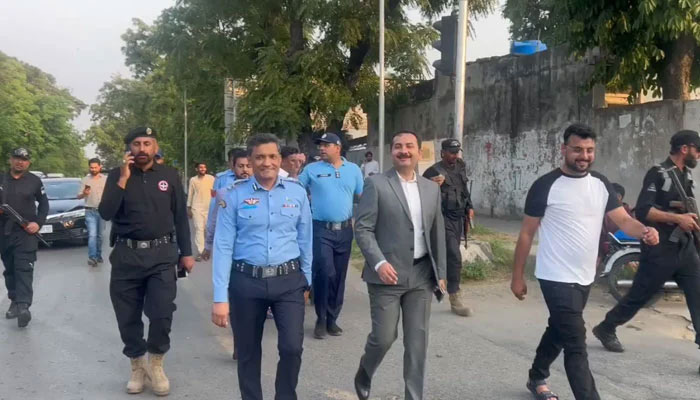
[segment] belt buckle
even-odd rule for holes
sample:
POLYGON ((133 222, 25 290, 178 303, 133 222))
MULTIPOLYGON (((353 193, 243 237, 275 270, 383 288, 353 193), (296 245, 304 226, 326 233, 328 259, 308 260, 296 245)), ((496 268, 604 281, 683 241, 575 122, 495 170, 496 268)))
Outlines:
POLYGON ((149 243, 146 241, 138 241, 138 247, 141 249, 147 249, 149 247, 149 243))
POLYGON ((334 222, 332 223, 331 224, 331 229, 334 230, 341 230, 342 228, 342 222, 334 222))
POLYGON ((268 278, 273 277, 277 275, 277 269, 275 268, 270 267, 266 268, 262 268, 262 278, 268 278))

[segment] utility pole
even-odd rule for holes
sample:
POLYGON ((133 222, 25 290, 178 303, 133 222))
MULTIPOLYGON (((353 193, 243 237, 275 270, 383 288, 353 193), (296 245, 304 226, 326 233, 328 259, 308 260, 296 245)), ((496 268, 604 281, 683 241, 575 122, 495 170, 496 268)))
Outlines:
POLYGON ((187 188, 188 186, 188 171, 189 167, 188 160, 188 123, 187 108, 187 104, 186 87, 183 92, 184 121, 184 161, 183 165, 184 175, 184 187, 187 188))
POLYGON ((379 127, 379 159, 378 159, 380 171, 384 170, 385 116, 385 70, 384 66, 385 62, 384 56, 385 48, 385 42, 384 38, 385 30, 385 4, 384 6, 385 0, 380 0, 379 3, 379 79, 379 127))
POLYGON ((226 159, 229 151, 234 147, 234 130, 236 115, 235 80, 231 78, 225 78, 224 95, 225 129, 225 138, 224 159, 226 159))
POLYGON ((459 8, 457 34, 457 48, 455 60, 456 66, 455 93, 455 120, 453 138, 459 140, 464 148, 464 143, 462 143, 464 130, 464 110, 465 98, 466 64, 467 31, 468 15, 468 4, 467 0, 459 0, 459 8))

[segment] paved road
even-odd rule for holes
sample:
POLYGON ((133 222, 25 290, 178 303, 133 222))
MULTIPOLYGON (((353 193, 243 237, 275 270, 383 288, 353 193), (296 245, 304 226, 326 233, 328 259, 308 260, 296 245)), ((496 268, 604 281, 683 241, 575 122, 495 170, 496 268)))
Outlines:
MULTIPOLYGON (((129 369, 128 360, 120 354, 122 348, 108 295, 109 263, 93 268, 86 266, 86 247, 64 247, 40 250, 35 282, 35 304, 32 309, 35 318, 27 329, 20 331, 14 321, 0 321, 0 399, 114 399, 155 398, 150 392, 131 397, 123 392, 129 369)), ((426 398, 444 400, 482 399, 531 399, 523 385, 537 342, 546 322, 546 310, 535 283, 531 284, 531 295, 523 304, 513 299, 504 283, 471 286, 468 299, 478 313, 469 319, 453 317, 446 304, 434 304, 432 320, 426 398)), ((606 353, 595 340, 589 340, 590 361, 603 399, 700 399, 700 377, 697 372, 700 354, 690 339, 692 335, 682 317, 682 304, 669 304, 662 311, 646 310, 619 334, 629 350, 622 355, 606 353)), ((172 333, 173 347, 166 358, 166 369, 172 383, 171 399, 239 399, 234 363, 230 358, 232 348, 230 332, 210 324, 210 264, 198 263, 194 274, 179 282, 176 314, 172 333)), ((347 303, 340 322, 346 332, 343 337, 318 341, 311 337, 314 321, 312 308, 307 308, 305 352, 299 387, 299 399, 353 399, 352 380, 369 327, 368 299, 358 272, 353 269, 348 278, 347 303)), ((373 399, 401 399, 403 393, 400 337, 374 379, 373 399)), ((267 323, 264 343, 263 382, 267 399, 272 399, 276 358, 276 332, 273 323, 267 323)), ((588 321, 597 322, 612 303, 606 294, 595 293, 586 313, 588 321)), ((553 367, 551 383, 564 399, 572 399, 560 358, 553 367)), ((9 304, 2 288, 0 307, 4 311, 9 304)))

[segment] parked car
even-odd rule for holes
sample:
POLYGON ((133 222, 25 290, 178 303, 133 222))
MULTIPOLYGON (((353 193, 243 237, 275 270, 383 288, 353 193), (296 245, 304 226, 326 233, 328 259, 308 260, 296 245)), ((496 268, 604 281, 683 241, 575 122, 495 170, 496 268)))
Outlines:
POLYGON ((42 179, 47 177, 45 173, 41 171, 30 171, 30 173, 31 173, 42 179))
POLYGON ((57 242, 68 242, 86 244, 88 235, 85 217, 85 200, 76 198, 81 186, 81 180, 77 178, 47 178, 42 180, 49 202, 49 211, 46 223, 41 228, 40 232, 48 243, 57 242))

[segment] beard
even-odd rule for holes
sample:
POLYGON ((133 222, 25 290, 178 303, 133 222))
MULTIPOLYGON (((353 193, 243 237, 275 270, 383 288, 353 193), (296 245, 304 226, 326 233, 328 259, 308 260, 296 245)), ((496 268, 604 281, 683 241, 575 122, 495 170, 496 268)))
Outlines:
POLYGON ((685 157, 684 161, 684 165, 689 168, 693 169, 697 166, 698 162, 696 158, 690 154, 689 154, 685 157))
POLYGON ((567 168, 578 173, 585 173, 589 171, 593 164, 593 162, 587 162, 585 167, 583 167, 579 166, 577 160, 571 161, 567 160, 565 161, 567 168))
POLYGON ((154 155, 149 155, 145 153, 140 153, 135 156, 134 157, 134 164, 143 165, 145 165, 149 163, 154 159, 154 155), (147 157, 145 161, 138 160, 142 157, 147 157))

